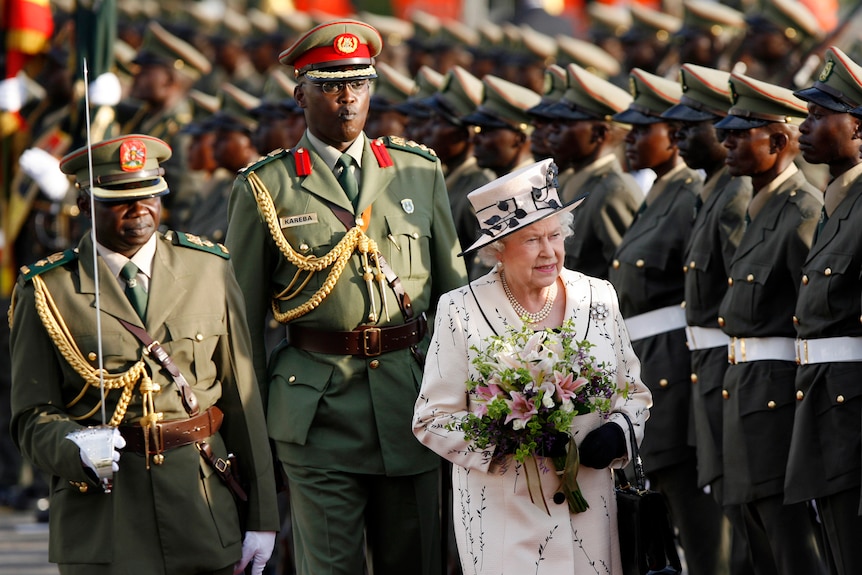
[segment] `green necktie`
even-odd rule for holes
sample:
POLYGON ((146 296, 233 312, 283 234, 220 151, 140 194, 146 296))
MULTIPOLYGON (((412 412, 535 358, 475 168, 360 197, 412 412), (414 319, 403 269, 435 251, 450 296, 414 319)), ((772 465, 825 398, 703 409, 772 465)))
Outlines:
POLYGON ((337 178, 341 186, 345 192, 348 198, 355 206, 358 193, 358 185, 355 177, 350 168, 353 161, 352 157, 344 152, 338 160, 336 165, 341 168, 337 178))
POLYGON ((122 269, 120 273, 121 278, 126 281, 126 285, 125 293, 130 302, 142 320, 144 319, 147 307, 147 293, 144 288, 138 280, 137 275, 140 270, 133 262, 129 261, 122 269))
POLYGON ((812 244, 817 240, 826 224, 828 220, 828 217, 826 213, 825 204, 821 210, 821 215, 817 225, 815 233, 813 239, 812 244))

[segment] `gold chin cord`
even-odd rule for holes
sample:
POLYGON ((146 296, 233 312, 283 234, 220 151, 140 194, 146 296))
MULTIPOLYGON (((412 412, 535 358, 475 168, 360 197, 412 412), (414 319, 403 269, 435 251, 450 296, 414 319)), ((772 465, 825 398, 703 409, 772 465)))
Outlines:
POLYGON ((297 268, 297 272, 287 286, 280 293, 273 295, 272 306, 274 318, 281 323, 287 323, 308 313, 318 307, 334 288, 354 252, 359 252, 363 274, 362 277, 368 291, 370 301, 369 322, 377 322, 380 318, 376 303, 374 286, 376 282, 386 321, 390 320, 385 277, 378 258, 378 246, 374 240, 368 237, 359 225, 349 229, 335 247, 322 257, 308 256, 297 253, 285 238, 279 226, 277 213, 270 194, 265 185, 253 171, 248 176, 248 180, 260 211, 268 227, 272 238, 285 258, 297 268), (315 273, 322 271, 332 266, 321 287, 305 302, 284 312, 280 310, 279 301, 288 301, 299 295, 315 273))

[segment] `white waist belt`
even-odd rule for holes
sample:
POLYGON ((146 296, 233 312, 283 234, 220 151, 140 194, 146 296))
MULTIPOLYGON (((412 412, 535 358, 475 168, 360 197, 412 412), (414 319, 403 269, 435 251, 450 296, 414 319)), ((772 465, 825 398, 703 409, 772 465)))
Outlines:
POLYGON ((625 319, 625 323, 632 341, 640 340, 645 338, 683 328, 686 326, 686 321, 684 309, 678 304, 654 310, 625 319))
POLYGON ((686 333, 687 343, 689 350, 698 350, 729 346, 729 337, 721 330, 717 328, 707 328, 695 326, 686 326, 686 333))
POLYGON ((754 337, 750 338, 732 338, 728 344, 728 360, 730 364, 764 360, 796 361, 796 353, 795 340, 787 337, 754 337))
POLYGON ((801 365, 819 363, 844 362, 862 362, 862 337, 829 337, 831 338, 801 339, 796 340, 797 363, 801 365))

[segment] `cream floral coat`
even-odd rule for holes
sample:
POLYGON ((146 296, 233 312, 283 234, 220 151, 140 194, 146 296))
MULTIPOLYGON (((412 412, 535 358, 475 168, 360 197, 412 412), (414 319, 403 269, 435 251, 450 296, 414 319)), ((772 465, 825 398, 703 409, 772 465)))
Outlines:
MULTIPOLYGON (((590 508, 581 514, 570 514, 566 503, 553 502, 560 483, 550 459, 538 458, 542 485, 550 516, 535 506, 529 498, 523 466, 509 456, 502 460, 492 458, 493 447, 482 451, 464 440, 462 431, 446 429, 474 407, 464 385, 468 377, 477 375, 471 364, 471 346, 478 346, 495 331, 501 335, 509 324, 520 328, 520 321, 507 300, 496 269, 471 284, 445 294, 438 303, 435 328, 413 421, 413 431, 421 442, 454 464, 452 477, 454 529, 464 575, 500 575, 621 574, 612 471, 581 467, 577 480, 590 508)), ((607 362, 615 369, 618 387, 622 391, 613 397, 613 409, 627 413, 635 426, 636 441, 640 442, 652 395, 640 379, 640 364, 631 347, 629 337, 618 308, 617 297, 611 283, 564 269, 561 276, 565 288, 566 318, 575 318, 578 339, 584 337, 596 345, 591 351, 598 362, 607 362)), ((601 414, 593 413, 576 417, 571 430, 577 441, 606 421, 601 414)), ((629 437, 628 426, 619 414, 610 414, 610 420, 618 422, 629 437)), ((628 462, 628 456, 613 461, 611 467, 621 467, 628 462)))

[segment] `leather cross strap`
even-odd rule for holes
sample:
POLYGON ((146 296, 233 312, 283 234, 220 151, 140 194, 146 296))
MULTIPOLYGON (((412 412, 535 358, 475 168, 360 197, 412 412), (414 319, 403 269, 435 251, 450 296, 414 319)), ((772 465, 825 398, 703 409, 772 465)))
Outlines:
POLYGON ((179 389, 183 405, 187 413, 191 416, 196 416, 199 412, 199 405, 191 387, 171 358, 158 341, 154 340, 150 336, 145 330, 118 317, 119 322, 145 346, 146 353, 155 359, 169 373, 179 389))
MULTIPOLYGON (((388 284, 395 294, 401 312, 406 321, 414 318, 414 313, 409 295, 406 293, 400 280, 379 251, 375 255, 388 284)), ((354 215, 349 212, 345 209, 330 202, 327 202, 328 207, 344 226, 349 230, 355 225, 354 215)))

